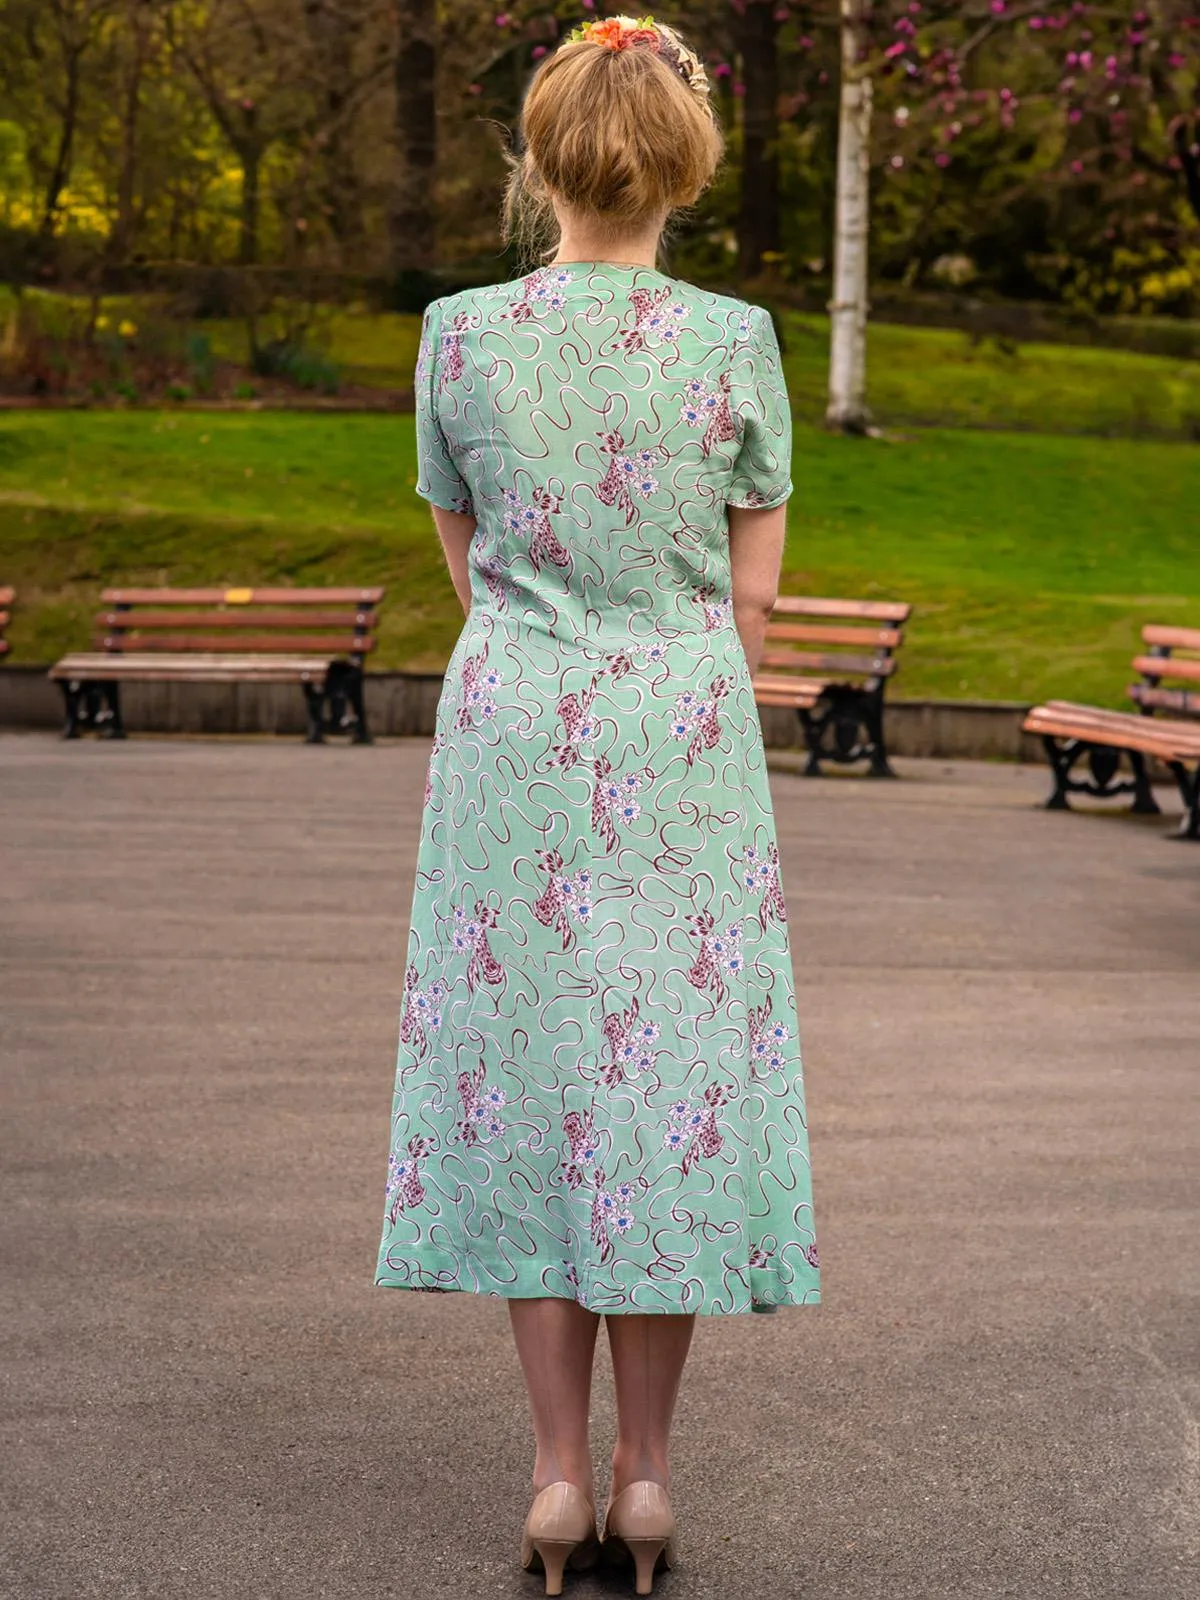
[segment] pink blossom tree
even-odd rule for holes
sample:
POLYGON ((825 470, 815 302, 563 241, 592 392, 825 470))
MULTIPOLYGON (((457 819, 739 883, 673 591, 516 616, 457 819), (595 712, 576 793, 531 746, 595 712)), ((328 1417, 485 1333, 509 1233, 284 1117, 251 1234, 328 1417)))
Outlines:
POLYGON ((1035 138, 1045 147, 1044 182, 1095 187, 1097 204, 1114 207, 1140 195, 1152 178, 1165 182, 1186 213, 1167 226, 1176 230, 1200 224, 1200 17, 1192 0, 1096 5, 1083 0, 1047 5, 1031 0, 972 0, 953 6, 930 0, 841 0, 843 113, 841 119, 828 422, 851 433, 868 430, 865 341, 868 290, 866 248, 869 167, 898 182, 915 167, 949 172, 962 142, 983 126, 1035 138))

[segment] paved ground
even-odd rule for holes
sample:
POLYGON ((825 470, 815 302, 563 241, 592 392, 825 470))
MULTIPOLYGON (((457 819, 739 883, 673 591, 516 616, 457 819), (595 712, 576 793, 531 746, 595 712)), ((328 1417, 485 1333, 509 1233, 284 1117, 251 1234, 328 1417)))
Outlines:
MULTIPOLYGON (((528 1462, 522 1395, 499 1303, 405 1296, 371 1287, 424 746, 313 750, 286 744, 152 742, 68 747, 31 735, 0 740, 4 842, 0 1303, 0 1594, 9 1600, 217 1597, 221 1600, 488 1600, 539 1592, 514 1564, 528 1462)), ((796 937, 827 1302, 819 1309, 702 1324, 682 1403, 676 1472, 683 1564, 657 1591, 666 1600, 763 1595, 830 1600, 1046 1599, 1191 1600, 1200 1590, 1200 848, 1167 841, 1164 823, 1038 813, 1042 772, 909 763, 903 784, 776 779, 786 882, 796 937)), ((611 1443, 612 1411, 602 1376, 595 1420, 598 1458, 611 1443)), ((576 1579, 578 1600, 630 1593, 625 1580, 576 1579)))

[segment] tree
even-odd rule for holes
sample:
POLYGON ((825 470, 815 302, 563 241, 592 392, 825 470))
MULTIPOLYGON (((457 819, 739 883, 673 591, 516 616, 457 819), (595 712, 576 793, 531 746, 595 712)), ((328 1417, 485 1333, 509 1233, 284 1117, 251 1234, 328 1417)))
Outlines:
POLYGON ((777 0, 735 0, 732 23, 733 42, 741 61, 741 183, 737 232, 739 273, 750 279, 758 275, 765 259, 777 255, 780 249, 779 137, 779 32, 788 12, 777 0))
POLYGON ((9 13, 4 19, 14 41, 20 41, 28 70, 26 88, 36 94, 41 114, 33 116, 27 125, 29 166, 41 189, 36 230, 43 243, 53 237, 58 225, 62 200, 71 176, 85 91, 85 62, 95 46, 116 0, 10 0, 9 13))
POLYGON ((865 0, 841 0, 841 52, 833 281, 830 305, 830 356, 827 424, 847 433, 865 433, 871 417, 866 402, 866 339, 869 275, 870 177, 873 83, 864 46, 865 0))
POLYGON ((140 147, 142 100, 144 79, 156 40, 154 0, 124 0, 121 34, 123 53, 120 97, 120 159, 116 195, 116 213, 108 241, 108 256, 115 261, 123 261, 129 251, 137 226, 136 189, 140 147))
POLYGON ((317 124, 311 136, 311 147, 320 153, 319 203, 343 256, 353 261, 362 247, 364 227, 353 140, 354 122, 360 99, 360 86, 355 74, 355 48, 364 20, 360 8, 348 7, 337 0, 304 0, 304 16, 320 80, 315 101, 317 124))
POLYGON ((398 0, 395 11, 396 40, 394 57, 396 176, 388 220, 392 270, 398 272, 427 270, 434 264, 437 244, 434 187, 437 153, 436 75, 437 71, 437 20, 435 0, 398 0))
POLYGON ((304 74, 299 70, 306 41, 293 5, 269 0, 211 0, 206 4, 173 4, 167 16, 169 45, 196 82, 214 120, 238 162, 242 176, 238 263, 249 266, 259 261, 262 212, 262 175, 265 158, 275 143, 304 123, 304 74))

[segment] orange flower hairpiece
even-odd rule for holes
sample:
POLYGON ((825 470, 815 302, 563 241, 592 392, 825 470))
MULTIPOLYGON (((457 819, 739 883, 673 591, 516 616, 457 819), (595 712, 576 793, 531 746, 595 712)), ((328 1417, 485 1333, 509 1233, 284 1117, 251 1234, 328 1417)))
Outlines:
POLYGON ((646 48, 661 56, 684 80, 688 87, 707 103, 709 92, 709 84, 706 71, 698 56, 686 46, 673 29, 648 15, 637 18, 622 15, 585 22, 568 35, 568 42, 592 43, 616 52, 632 48, 646 48))

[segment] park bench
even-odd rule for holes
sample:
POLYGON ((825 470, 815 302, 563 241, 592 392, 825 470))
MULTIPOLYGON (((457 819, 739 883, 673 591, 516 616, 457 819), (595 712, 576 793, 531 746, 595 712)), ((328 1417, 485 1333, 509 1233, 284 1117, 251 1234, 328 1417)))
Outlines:
POLYGON ((0 660, 7 654, 10 647, 5 635, 5 631, 10 620, 11 609, 15 596, 15 590, 9 586, 0 586, 0 660))
POLYGON ((95 625, 94 651, 67 654, 49 672, 60 685, 66 701, 65 738, 76 738, 89 727, 109 738, 124 738, 119 685, 130 682, 298 684, 304 693, 308 720, 307 743, 322 743, 327 732, 346 732, 354 743, 371 744, 363 700, 363 661, 375 644, 371 631, 384 590, 379 588, 106 589, 95 625))
POLYGON ((1146 758, 1157 759, 1174 774, 1185 808, 1179 836, 1200 840, 1200 720, 1189 722, 1186 718, 1200 719, 1200 629, 1149 625, 1141 635, 1147 650, 1133 658, 1133 670, 1142 676, 1129 690, 1138 712, 1113 711, 1055 700, 1032 708, 1023 726, 1027 732, 1041 735, 1054 776, 1054 787, 1045 808, 1066 811, 1071 793, 1085 793, 1104 799, 1132 793, 1132 812, 1151 815, 1161 812, 1151 787, 1146 758), (1075 765, 1086 760, 1088 777, 1072 776, 1075 765), (1122 757, 1128 761, 1132 776, 1118 777, 1122 757), (1161 710, 1175 715, 1166 717, 1154 715, 1161 710))
POLYGON ((777 600, 765 632, 766 646, 753 685, 757 704, 795 709, 809 754, 804 776, 820 776, 822 759, 842 763, 868 760, 870 776, 895 777, 888 761, 883 721, 885 686, 896 669, 895 651, 899 648, 912 607, 905 603, 784 596, 777 600))

